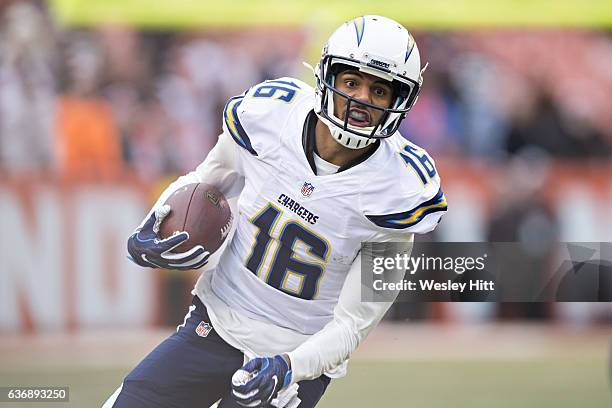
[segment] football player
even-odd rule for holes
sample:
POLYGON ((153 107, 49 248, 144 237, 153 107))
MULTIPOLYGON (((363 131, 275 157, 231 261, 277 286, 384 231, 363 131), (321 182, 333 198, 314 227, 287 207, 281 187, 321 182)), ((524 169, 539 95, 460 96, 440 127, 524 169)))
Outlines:
POLYGON ((135 263, 151 268, 195 269, 207 264, 209 253, 200 245, 180 254, 171 250, 188 238, 186 233, 159 240, 158 227, 170 210, 164 203, 173 191, 189 183, 203 182, 216 185, 228 198, 237 197, 236 227, 216 266, 202 274, 194 290, 194 301, 182 325, 134 369, 104 407, 206 407, 221 399, 219 407, 315 407, 331 380, 345 375, 348 358, 384 315, 391 303, 361 301, 360 249, 363 241, 412 243, 413 234, 433 231, 447 207, 434 162, 425 151, 402 137, 397 129, 416 101, 423 80, 418 48, 412 35, 399 23, 381 16, 363 16, 343 24, 331 36, 314 71, 316 89, 292 77, 266 81, 229 100, 223 114, 224 131, 205 161, 194 171, 178 179, 168 187, 128 243, 128 251, 135 263))

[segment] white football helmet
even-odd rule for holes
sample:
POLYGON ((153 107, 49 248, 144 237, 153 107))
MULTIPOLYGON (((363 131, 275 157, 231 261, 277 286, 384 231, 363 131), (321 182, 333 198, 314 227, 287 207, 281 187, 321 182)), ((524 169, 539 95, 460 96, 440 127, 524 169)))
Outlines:
POLYGON ((415 103, 422 84, 422 74, 419 51, 412 35, 400 24, 383 16, 368 15, 346 22, 333 33, 323 49, 321 60, 314 70, 316 82, 316 92, 315 111, 321 121, 327 125, 336 141, 344 146, 354 149, 363 148, 378 139, 386 138, 394 134, 399 127, 400 123, 415 103), (391 82, 394 93, 391 107, 383 107, 359 101, 335 88, 335 80, 338 69, 333 69, 336 64, 352 66, 365 73, 377 76, 391 82), (347 99, 347 113, 352 106, 360 105, 383 112, 379 122, 367 127, 358 127, 348 123, 348 113, 343 120, 335 116, 333 97, 335 93, 347 99))

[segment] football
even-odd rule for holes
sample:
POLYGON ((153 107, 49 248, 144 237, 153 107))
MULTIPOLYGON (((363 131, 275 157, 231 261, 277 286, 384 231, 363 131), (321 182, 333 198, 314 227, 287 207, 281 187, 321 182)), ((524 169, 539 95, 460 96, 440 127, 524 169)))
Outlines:
POLYGON ((166 200, 166 204, 170 205, 171 211, 161 224, 159 234, 160 238, 167 238, 180 231, 188 231, 189 239, 176 248, 174 252, 181 252, 189 250, 195 245, 201 245, 212 254, 219 249, 230 231, 233 219, 229 204, 221 192, 213 186, 205 183, 194 183, 182 187, 176 191, 166 200))

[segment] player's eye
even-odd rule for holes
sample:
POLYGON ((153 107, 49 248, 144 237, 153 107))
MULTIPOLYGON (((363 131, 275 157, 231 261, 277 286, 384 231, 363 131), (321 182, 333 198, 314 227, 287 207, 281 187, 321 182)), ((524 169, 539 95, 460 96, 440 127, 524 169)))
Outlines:
POLYGON ((345 85, 349 88, 355 88, 357 85, 356 81, 351 79, 347 79, 346 81, 345 79, 345 85))
POLYGON ((387 91, 383 88, 379 87, 375 87, 373 90, 373 93, 378 97, 383 97, 386 95, 387 91))

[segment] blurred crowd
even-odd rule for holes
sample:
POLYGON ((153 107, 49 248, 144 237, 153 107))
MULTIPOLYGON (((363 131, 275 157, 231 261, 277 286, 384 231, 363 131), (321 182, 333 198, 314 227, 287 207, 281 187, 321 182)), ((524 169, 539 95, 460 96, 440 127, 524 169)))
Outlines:
POLYGON ((604 158, 610 156, 612 141, 612 34, 608 32, 561 29, 501 30, 490 29, 479 31, 428 33, 418 36, 420 48, 430 66, 425 75, 425 84, 418 103, 404 124, 404 134, 430 150, 501 160, 527 151, 560 158, 604 158))
MULTIPOLYGON (((204 158, 221 130, 221 110, 227 99, 260 81, 281 76, 297 76, 312 83, 301 64, 309 38, 306 29, 248 29, 227 31, 177 32, 145 31, 123 26, 68 29, 57 26, 42 1, 6 1, 0 12, 0 172, 11 174, 38 172, 75 180, 111 180, 129 171, 146 181, 192 169, 204 158)), ((488 30, 476 31, 415 33, 425 61, 429 63, 419 101, 402 126, 403 134, 432 153, 499 160, 533 150, 555 157, 574 158, 610 157, 612 142, 612 38, 607 32, 568 30, 488 30)))
POLYGON ((255 32, 248 31, 191 33, 138 31, 131 27, 118 26, 68 30, 56 26, 43 5, 20 0, 1 10, 0 39, 0 170, 14 175, 29 172, 48 172, 70 180, 112 180, 129 170, 145 181, 157 180, 160 176, 186 172, 200 163, 214 144, 221 129, 221 111, 228 98, 265 79, 292 74, 298 61, 302 38, 299 33, 255 32))

